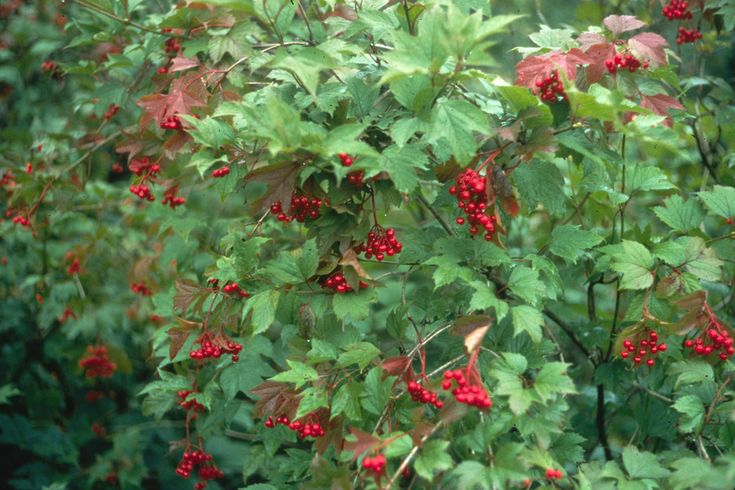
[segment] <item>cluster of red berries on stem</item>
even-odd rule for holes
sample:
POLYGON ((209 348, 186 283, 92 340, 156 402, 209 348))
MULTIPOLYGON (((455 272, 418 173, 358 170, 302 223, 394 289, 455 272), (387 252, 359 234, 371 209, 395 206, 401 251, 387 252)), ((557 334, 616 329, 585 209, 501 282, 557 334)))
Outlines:
POLYGON ((605 61, 605 65, 609 73, 614 74, 620 69, 624 70, 627 69, 631 74, 641 68, 648 69, 650 65, 648 61, 642 62, 630 53, 624 54, 619 53, 614 55, 614 57, 605 61))
POLYGON ((669 3, 664 6, 662 10, 663 15, 670 21, 677 20, 688 20, 692 19, 692 13, 688 10, 689 2, 681 0, 670 0, 669 3))
POLYGON ((367 455, 362 461, 362 468, 371 472, 377 477, 381 476, 385 470, 386 466, 386 460, 385 456, 381 453, 371 457, 367 455))
MULTIPOLYGON (((326 288, 334 290, 337 294, 343 294, 354 291, 354 290, 347 282, 342 272, 338 271, 328 277, 323 281, 322 286, 326 288)), ((359 281, 359 288, 364 289, 369 287, 369 285, 363 281, 359 281)))
POLYGON ((174 54, 174 55, 178 53, 181 49, 180 43, 178 39, 173 37, 166 40, 165 43, 164 49, 166 53, 174 54))
POLYGON ((546 478, 550 480, 557 480, 563 478, 563 474, 562 471, 549 468, 549 469, 546 470, 546 478))
POLYGON ((71 259, 71 263, 67 266, 67 274, 71 276, 72 275, 77 274, 81 271, 81 266, 80 259, 76 257, 71 256, 67 258, 67 260, 71 259))
POLYGON ((141 282, 142 283, 131 283, 130 288, 133 293, 142 295, 143 296, 152 296, 152 291, 146 284, 141 282))
POLYGON ((367 239, 367 243, 362 243, 355 248, 355 253, 364 253, 366 260, 374 257, 379 261, 383 261, 386 256, 393 256, 402 252, 402 245, 395 235, 395 230, 392 228, 384 229, 379 225, 375 225, 368 234, 367 239))
POLYGON ((193 471, 198 468, 198 477, 202 480, 194 486, 195 490, 201 490, 205 488, 207 484, 206 482, 210 480, 223 478, 224 474, 217 466, 214 462, 211 455, 202 450, 186 450, 176 469, 176 473, 183 478, 188 479, 193 471))
POLYGON ((27 227, 26 228, 30 227, 30 219, 26 216, 19 214, 15 216, 14 216, 11 222, 15 225, 19 224, 23 227, 27 227))
POLYGON ((163 129, 181 131, 184 129, 182 121, 178 115, 174 114, 175 115, 168 116, 162 121, 159 126, 163 129))
POLYGON ((136 175, 142 177, 138 184, 131 184, 130 188, 130 192, 136 195, 141 199, 153 202, 155 199, 150 188, 146 183, 148 180, 152 180, 159 174, 161 167, 156 163, 152 163, 149 157, 140 157, 142 158, 132 160, 129 165, 129 169, 136 175))
POLYGON ((204 405, 201 404, 194 399, 188 400, 189 395, 196 392, 192 390, 180 390, 177 394, 178 399, 179 397, 178 405, 188 411, 192 409, 195 413, 198 412, 203 412, 205 409, 204 405))
POLYGON ((290 421, 287 415, 282 415, 275 418, 271 417, 267 418, 264 424, 267 429, 272 429, 279 425, 285 426, 290 430, 298 433, 298 437, 302 439, 309 437, 318 438, 325 435, 324 427, 317 421, 313 421, 309 422, 309 419, 314 417, 311 415, 307 415, 304 422, 300 420, 294 421, 290 421))
POLYGON ((568 101, 568 97, 565 91, 563 83, 559 78, 558 71, 554 70, 551 74, 537 81, 536 80, 534 93, 538 95, 543 101, 550 102, 557 102, 561 100, 568 101))
POLYGON ((320 208, 322 204, 322 200, 315 197, 310 198, 306 196, 302 195, 293 194, 291 198, 290 206, 288 215, 284 211, 281 201, 277 201, 272 204, 270 208, 271 213, 276 216, 277 220, 283 223, 289 223, 294 220, 302 224, 307 218, 314 219, 320 217, 320 208))
POLYGON ((735 348, 733 345, 733 338, 721 323, 715 318, 711 318, 707 328, 694 340, 688 339, 684 341, 684 347, 692 350, 695 354, 706 357, 715 354, 723 361, 734 355, 735 355, 735 348))
POLYGON ((247 292, 242 290, 238 284, 233 282, 225 285, 222 289, 223 292, 229 294, 236 294, 240 297, 244 297, 246 298, 251 295, 247 292))
POLYGON ((488 409, 492 407, 492 402, 487 392, 480 382, 479 377, 474 370, 469 369, 468 377, 465 377, 465 373, 461 370, 449 370, 444 372, 444 380, 441 387, 445 390, 451 390, 454 381, 458 386, 451 391, 457 402, 476 407, 479 409, 488 409))
POLYGON ((415 381, 409 381, 407 387, 409 393, 413 401, 425 404, 430 404, 439 409, 443 408, 444 405, 442 401, 438 399, 438 394, 424 387, 419 383, 415 381))
POLYGON ((360 170, 358 171, 354 171, 347 174, 347 180, 350 185, 360 188, 364 185, 364 171, 360 170))
POLYGON ((351 167, 354 162, 350 155, 346 153, 339 153, 338 156, 340 158, 341 162, 344 167, 351 167))
POLYGON ((46 60, 42 62, 41 66, 41 70, 47 72, 53 72, 57 70, 58 66, 54 61, 48 60, 46 60))
POLYGON ((86 355, 79 360, 79 366, 85 370, 85 376, 89 379, 100 377, 101 378, 111 377, 114 373, 116 369, 116 364, 109 359, 107 347, 103 345, 93 346, 88 346, 86 355))
POLYGON ((679 27, 676 42, 679 45, 689 43, 694 43, 698 40, 702 38, 702 34, 697 28, 689 30, 682 26, 683 27, 679 27))
POLYGON ((242 345, 230 339, 223 335, 215 336, 209 332, 205 332, 194 342, 200 345, 200 347, 190 352, 190 357, 195 360, 201 360, 209 358, 219 358, 224 354, 228 354, 232 356, 232 361, 235 362, 239 361, 239 354, 242 349, 242 345))
POLYGON ((165 205, 169 205, 173 209, 181 205, 185 204, 186 200, 184 197, 177 195, 178 191, 178 186, 174 186, 164 191, 164 197, 161 202, 165 205))
POLYGON ((648 330, 637 334, 630 338, 625 338, 623 342, 623 349, 620 355, 624 359, 630 359, 635 366, 639 365, 643 362, 651 368, 655 363, 655 357, 661 352, 666 352, 668 345, 662 342, 658 344, 659 338, 658 333, 653 330, 648 330))
POLYGON ((486 178, 473 169, 468 168, 457 177, 456 185, 450 187, 449 192, 457 197, 458 206, 465 214, 466 218, 461 216, 456 219, 457 225, 463 225, 469 222, 469 230, 470 234, 475 235, 479 233, 481 228, 485 230, 485 239, 488 241, 492 240, 495 232, 495 227, 497 220, 494 215, 490 216, 486 215, 487 207, 486 178))
POLYGON ((212 177, 217 178, 219 178, 227 176, 230 172, 230 167, 228 166, 223 166, 223 167, 215 169, 212 172, 212 177))

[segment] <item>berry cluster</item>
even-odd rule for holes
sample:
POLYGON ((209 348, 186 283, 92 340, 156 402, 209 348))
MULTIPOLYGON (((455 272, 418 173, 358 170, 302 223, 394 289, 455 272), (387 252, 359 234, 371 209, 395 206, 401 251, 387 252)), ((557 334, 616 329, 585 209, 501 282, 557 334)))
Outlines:
MULTIPOLYGON (((325 279, 322 284, 323 287, 334 290, 337 294, 343 294, 354 291, 352 287, 349 285, 344 277, 343 273, 338 271, 325 279)), ((359 285, 360 289, 364 289, 370 286, 366 283, 360 280, 359 285)))
POLYGON ((724 361, 735 354, 735 348, 733 345, 733 338, 724 328, 719 322, 711 320, 708 328, 699 337, 694 340, 689 339, 684 342, 684 347, 701 356, 708 356, 716 353, 720 359, 724 361))
POLYGON ((150 288, 144 283, 131 283, 130 288, 133 293, 142 295, 143 296, 151 296, 152 292, 150 288))
POLYGON ((59 323, 63 324, 64 323, 71 318, 73 319, 77 319, 77 318, 73 310, 72 310, 68 307, 66 307, 62 313, 58 318, 59 323))
MULTIPOLYGON (((14 176, 11 170, 6 170, 2 175, 1 183, 0 183, 3 187, 7 187, 11 189, 16 186, 16 182, 14 176)), ((12 190, 5 189, 9 192, 12 192, 12 190)))
POLYGON ((251 296, 247 292, 241 289, 237 283, 229 283, 224 286, 222 290, 228 294, 236 294, 242 297, 247 297, 251 296))
POLYGON ((132 193, 136 195, 141 199, 151 201, 156 200, 151 191, 150 187, 145 184, 147 180, 154 178, 160 171, 160 166, 156 163, 152 163, 149 157, 140 157, 142 158, 132 160, 127 167, 136 175, 143 177, 137 185, 133 184, 129 188, 132 193))
POLYGON ((108 108, 104 114, 104 120, 109 120, 113 118, 117 113, 120 109, 119 105, 112 103, 114 104, 110 104, 108 108))
POLYGON ((386 457, 381 453, 373 457, 367 456, 363 459, 362 463, 362 467, 367 470, 371 472, 376 476, 380 476, 384 472, 386 465, 386 457))
POLYGON ((487 198, 485 177, 480 175, 477 171, 468 168, 457 177, 456 185, 450 187, 449 192, 457 197, 458 207, 464 211, 466 217, 458 217, 455 222, 459 225, 463 225, 468 221, 470 226, 469 230, 471 235, 476 235, 482 227, 485 231, 485 239, 488 241, 492 240, 495 232, 496 217, 486 215, 487 208, 486 206, 487 198))
POLYGON ((13 216, 12 223, 15 225, 19 224, 24 227, 30 227, 30 221, 28 217, 19 214, 14 217, 13 216))
POLYGON ((111 377, 114 373, 117 365, 109 360, 107 347, 103 345, 95 346, 87 346, 87 354, 79 360, 79 366, 85 370, 85 374, 88 379, 92 379, 98 377, 111 377))
POLYGON ((353 159, 346 153, 339 153, 339 157, 343 166, 346 167, 351 167, 353 163, 353 159))
POLYGON ((201 360, 209 358, 219 358, 224 354, 228 354, 232 356, 232 361, 236 363, 239 359, 239 353, 242 349, 242 345, 224 337, 214 337, 210 332, 205 332, 194 342, 200 345, 199 349, 191 350, 190 355, 191 359, 197 360, 201 360))
POLYGON ((230 173, 230 167, 228 166, 223 166, 223 167, 216 169, 215 168, 212 172, 212 177, 217 178, 219 178, 224 177, 230 173))
POLYGON ((411 380, 408 384, 408 391, 413 401, 422 403, 423 404, 429 404, 433 405, 438 409, 443 408, 443 402, 438 399, 438 394, 422 386, 421 384, 411 380))
POLYGON ((689 30, 683 27, 679 27, 676 42, 679 45, 689 43, 693 43, 702 38, 702 34, 697 28, 689 30))
POLYGON ((67 274, 71 276, 72 275, 77 274, 81 271, 81 266, 79 258, 75 257, 68 257, 68 259, 72 259, 71 263, 68 265, 67 270, 67 274))
POLYGON ((159 126, 163 129, 172 130, 182 131, 184 129, 182 121, 178 115, 174 114, 175 115, 168 116, 162 121, 159 126))
POLYGON ((631 73, 633 73, 641 67, 645 69, 649 68, 650 64, 646 61, 641 64, 641 61, 631 54, 629 53, 623 55, 617 54, 612 58, 605 61, 606 67, 609 73, 614 74, 620 69, 624 70, 626 69, 631 73))
MULTIPOLYGON (((319 438, 325 435, 325 432, 319 421, 310 423, 309 422, 295 421, 291 422, 286 415, 282 415, 275 418, 275 421, 272 417, 268 417, 264 423, 265 427, 271 429, 276 427, 276 425, 283 425, 287 427, 292 431, 297 432, 299 438, 303 439, 307 437, 319 438)), ((309 416, 306 417, 308 420, 309 416)))
POLYGON ((151 189, 147 185, 143 184, 137 185, 130 185, 130 192, 136 195, 141 199, 151 201, 151 202, 155 200, 155 198, 151 192, 151 189))
POLYGON ((383 229, 380 225, 375 225, 368 234, 367 243, 362 243, 355 248, 356 253, 364 253, 365 258, 370 260, 373 256, 379 261, 384 260, 385 256, 393 256, 402 252, 402 243, 395 237, 395 232, 393 228, 383 229))
POLYGON ((179 40, 175 38, 170 38, 165 41, 165 45, 164 49, 166 53, 177 54, 181 50, 181 46, 179 40))
POLYGON ((685 1, 681 0, 671 0, 668 4, 663 7, 662 12, 665 17, 670 21, 677 20, 688 20, 692 19, 692 13, 688 9, 689 4, 685 1))
POLYGON ((534 93, 540 97, 542 101, 551 102, 557 102, 561 100, 568 101, 568 97, 565 91, 564 86, 558 75, 558 71, 554 70, 551 74, 536 82, 536 87, 534 93))
POLYGON ((173 209, 179 206, 179 205, 183 205, 186 201, 185 197, 177 196, 178 189, 177 185, 168 189, 164 193, 164 197, 161 202, 165 205, 169 205, 173 209))
POLYGON ((364 185, 364 171, 360 170, 358 171, 354 171, 347 174, 347 180, 349 184, 355 187, 359 188, 364 185))
POLYGON ((188 411, 192 410, 195 412, 203 412, 205 409, 204 405, 201 404, 194 399, 186 401, 190 394, 195 393, 195 391, 189 390, 181 390, 177 393, 178 399, 179 397, 178 405, 188 411))
POLYGON ((211 455, 202 450, 188 450, 184 452, 182 459, 177 466, 176 473, 183 478, 188 479, 198 465, 198 475, 201 481, 194 486, 195 490, 201 490, 205 488, 207 484, 206 482, 210 480, 223 478, 224 474, 216 465, 213 461, 211 455))
POLYGON ((285 223, 289 223, 294 220, 302 224, 308 218, 315 219, 319 217, 320 213, 319 209, 322 204, 322 200, 314 197, 310 198, 306 196, 299 196, 295 194, 292 196, 288 215, 284 212, 281 201, 277 201, 272 204, 270 208, 271 213, 276 215, 277 220, 285 223))
POLYGON ((26 168, 25 170, 28 175, 32 174, 33 170, 33 166, 31 162, 27 162, 26 164, 26 168))
POLYGON ((650 367, 654 365, 656 355, 660 352, 665 352, 667 349, 667 344, 664 343, 656 344, 659 339, 656 331, 651 330, 634 335, 632 338, 624 338, 623 345, 624 350, 620 354, 623 359, 631 358, 634 366, 638 366, 645 360, 646 365, 650 367))
POLYGON ((41 70, 47 72, 54 72, 58 69, 58 65, 53 61, 49 60, 46 60, 42 62, 41 66, 41 70))
POLYGON ((461 370, 449 370, 444 372, 444 380, 441 387, 446 391, 452 388, 454 379, 457 385, 451 392, 457 402, 476 407, 480 409, 488 409, 492 406, 492 402, 486 390, 480 385, 470 385, 464 374, 461 370))
POLYGON ((557 480, 563 478, 563 474, 562 471, 553 469, 547 469, 546 472, 546 478, 550 480, 557 480))

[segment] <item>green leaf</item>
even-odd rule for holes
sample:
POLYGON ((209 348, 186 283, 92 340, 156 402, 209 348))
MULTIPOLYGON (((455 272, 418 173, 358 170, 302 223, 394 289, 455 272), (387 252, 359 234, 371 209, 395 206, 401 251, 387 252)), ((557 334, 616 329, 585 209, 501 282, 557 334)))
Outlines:
POLYGON ((260 251, 263 245, 271 240, 269 237, 255 237, 245 240, 236 240, 233 246, 232 253, 233 260, 232 264, 236 274, 240 277, 246 276, 255 270, 259 263, 260 255, 260 251))
POLYGON ((4 405, 9 404, 10 398, 20 395, 22 393, 17 387, 12 384, 4 384, 0 389, 0 405, 4 405))
POLYGON ((543 401, 552 399, 554 395, 561 394, 572 394, 576 393, 576 389, 572 380, 567 374, 568 364, 560 362, 548 362, 543 365, 536 378, 533 389, 543 401))
POLYGON ((362 417, 359 399, 362 389, 360 384, 353 382, 349 382, 341 385, 334 394, 331 405, 331 419, 343 414, 352 421, 360 421, 362 417))
POLYGON ((453 283, 456 279, 461 279, 469 283, 472 278, 472 271, 466 267, 459 266, 456 257, 445 255, 438 255, 431 258, 424 263, 427 265, 434 265, 438 266, 433 275, 435 285, 435 289, 445 285, 453 283))
POLYGON ((239 361, 231 364, 222 370, 219 379, 220 386, 227 400, 233 400, 238 392, 246 392, 262 383, 264 379, 274 375, 275 373, 271 367, 261 359, 257 352, 252 350, 252 341, 251 344, 241 352, 239 361))
POLYGON ((530 306, 524 305, 511 307, 511 313, 514 330, 514 335, 519 335, 522 331, 528 333, 534 343, 539 343, 542 338, 542 331, 541 327, 544 323, 543 317, 540 311, 530 306))
POLYGON ((428 162, 428 158, 425 152, 415 145, 407 145, 401 148, 395 145, 386 149, 382 154, 381 164, 379 170, 387 171, 398 190, 405 193, 413 191, 417 186, 419 182, 417 171, 425 169, 428 162))
POLYGON ((652 270, 654 265, 653 257, 646 247, 639 243, 627 240, 623 240, 622 244, 605 247, 603 251, 610 251, 613 261, 611 265, 611 269, 622 274, 622 279, 620 285, 621 289, 645 289, 651 286, 653 282, 652 270))
POLYGON ((232 127, 224 122, 210 117, 199 119, 191 116, 181 115, 180 117, 186 121, 193 129, 186 130, 197 143, 209 148, 218 149, 233 142, 235 137, 232 127))
POLYGON ((364 386, 364 390, 361 396, 361 405, 367 411, 375 415, 380 415, 384 409, 392 391, 392 385, 396 378, 392 376, 387 377, 383 380, 383 370, 379 366, 371 369, 365 379, 364 386))
POLYGON ((433 476, 435 472, 447 470, 452 467, 453 462, 447 451, 450 441, 434 440, 433 439, 426 442, 422 448, 419 455, 415 461, 414 468, 417 474, 428 481, 433 481, 433 476))
POLYGON ((498 298, 491 287, 485 283, 478 281, 472 281, 471 285, 475 291, 471 299, 469 306, 469 311, 483 311, 489 308, 493 308, 495 312, 496 318, 499 322, 507 315, 509 307, 507 303, 498 298))
POLYGON ((572 263, 576 263, 577 258, 581 255, 583 251, 591 248, 599 244, 604 239, 592 232, 580 229, 579 226, 571 225, 563 225, 554 228, 551 237, 551 244, 549 248, 550 252, 572 263))
POLYGON ((252 311, 250 322, 253 327, 253 335, 256 335, 267 330, 274 321, 276 309, 280 298, 280 291, 273 289, 268 289, 257 294, 247 300, 243 313, 243 319, 252 311))
POLYGON ((696 384, 714 381, 714 372, 711 364, 701 360, 688 360, 673 363, 667 372, 673 375, 678 375, 675 385, 676 389, 683 384, 696 384))
MULTIPOLYGON (((384 453, 387 458, 396 458, 405 456, 413 449, 413 438, 408 434, 403 434, 405 435, 395 438, 387 447, 384 453)), ((393 433, 390 437, 393 438, 397 436, 393 433)))
POLYGON ((679 430, 684 433, 690 433, 697 429, 703 421, 705 413, 705 408, 701 399, 693 395, 687 395, 677 399, 673 406, 675 410, 682 414, 679 425, 679 430))
POLYGON ((718 281, 721 277, 723 261, 718 258, 714 250, 707 248, 704 240, 698 237, 682 237, 676 241, 683 245, 685 256, 684 269, 688 272, 704 280, 713 281, 718 281))
POLYGON ((546 293, 546 289, 543 283, 539 279, 539 274, 537 271, 524 266, 516 266, 513 270, 508 281, 508 287, 515 295, 533 305, 536 305, 539 299, 546 293))
POLYGON ((298 361, 292 360, 286 360, 287 363, 290 369, 286 371, 282 372, 271 378, 272 381, 287 383, 293 383, 297 389, 309 382, 316 381, 319 377, 317 371, 311 367, 298 361))
POLYGON ((676 188, 668 179, 661 168, 654 166, 633 165, 629 167, 626 176, 626 192, 630 195, 640 191, 665 190, 676 188))
POLYGON ((287 50, 279 50, 276 57, 271 66, 287 71, 292 75, 298 84, 303 85, 308 92, 313 95, 317 95, 317 88, 319 81, 320 72, 323 70, 336 68, 337 66, 330 54, 316 47, 305 47, 290 55, 287 50))
POLYGON ((522 202, 530 211, 534 210, 541 203, 549 213, 555 216, 562 216, 565 212, 565 205, 566 197, 564 191, 564 181, 560 172, 554 163, 544 160, 534 159, 528 164, 521 165, 514 171, 511 177, 512 182, 518 189, 522 202))
POLYGON ((664 201, 666 207, 655 207, 654 211, 658 218, 672 229, 672 230, 685 233, 700 226, 704 218, 704 214, 696 201, 692 199, 685 201, 680 195, 673 195, 664 201))
POLYGON ((632 446, 626 446, 623 450, 622 457, 623 463, 628 474, 633 478, 645 478, 656 479, 666 477, 671 473, 660 465, 655 454, 643 451, 643 452, 632 446))
POLYGON ((364 319, 369 316, 370 306, 374 298, 374 292, 363 290, 359 292, 351 292, 343 294, 335 294, 332 301, 333 311, 338 318, 343 319, 349 318, 355 321, 364 319))
POLYGON ((699 192, 698 195, 707 207, 709 209, 714 213, 726 219, 735 217, 735 188, 719 185, 715 185, 712 191, 699 192))
POLYGON ((301 394, 298 409, 295 418, 298 419, 305 416, 314 411, 320 408, 329 408, 328 398, 326 390, 322 387, 307 387, 301 394))
POLYGON ((332 343, 316 338, 312 338, 310 341, 312 348, 307 354, 308 361, 313 364, 317 364, 325 361, 336 360, 338 355, 337 348, 332 343))
POLYGON ((372 360, 380 354, 380 349, 368 342, 360 342, 347 346, 345 352, 340 355, 337 362, 338 366, 346 367, 356 363, 362 371, 372 360))
POLYGON ((490 125, 487 116, 479 109, 467 101, 442 98, 437 102, 432 111, 429 135, 431 141, 445 140, 450 148, 457 161, 462 165, 467 164, 474 155, 477 148, 477 142, 473 134, 475 132, 482 134, 489 134, 490 125))

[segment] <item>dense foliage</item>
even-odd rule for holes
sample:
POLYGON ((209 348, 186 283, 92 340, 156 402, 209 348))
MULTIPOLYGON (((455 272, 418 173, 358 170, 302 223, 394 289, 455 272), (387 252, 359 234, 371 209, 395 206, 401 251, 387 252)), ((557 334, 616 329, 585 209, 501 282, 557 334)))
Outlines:
POLYGON ((733 88, 735 4, 732 0, 567 2, 460 0, 183 0, 173 5, 156 0, 4 1, 0 6, 0 272, 0 416, 1 480, 12 488, 248 488, 434 488, 731 489, 735 480, 735 300, 735 92, 733 88))

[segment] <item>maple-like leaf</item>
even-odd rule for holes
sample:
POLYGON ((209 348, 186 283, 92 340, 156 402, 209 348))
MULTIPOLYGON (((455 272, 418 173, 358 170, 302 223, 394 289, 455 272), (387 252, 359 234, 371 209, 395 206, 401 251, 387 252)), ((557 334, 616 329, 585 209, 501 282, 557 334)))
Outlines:
POLYGON ((291 419, 295 414, 298 408, 299 402, 299 393, 290 387, 290 385, 273 381, 266 381, 249 391, 250 393, 258 397, 253 409, 253 417, 258 417, 286 415, 291 419))
POLYGON ((205 85, 202 79, 203 74, 201 70, 187 73, 173 81, 167 94, 156 93, 147 95, 138 100, 137 105, 144 109, 147 116, 141 119, 141 127, 145 127, 149 120, 153 119, 157 125, 161 124, 166 117, 177 114, 186 115, 191 114, 191 109, 195 107, 202 107, 206 106, 205 100, 208 96, 205 85))
POLYGON ((604 75, 608 73, 605 61, 614 57, 617 51, 616 50, 614 44, 605 42, 589 46, 588 46, 585 52, 588 62, 586 73, 588 83, 591 84, 595 83, 602 79, 604 75))
POLYGON ((665 65, 667 61, 666 58, 665 49, 668 44, 665 38, 656 33, 644 32, 633 37, 628 40, 628 45, 633 55, 640 59, 649 61, 652 66, 665 65))
POLYGON ((381 366, 387 375, 392 376, 399 376, 406 372, 411 363, 411 358, 404 356, 397 356, 388 358, 381 362, 381 366))
POLYGON ((517 75, 516 84, 527 87, 532 89, 536 87, 536 82, 548 76, 555 70, 559 70, 563 72, 569 80, 575 80, 577 75, 578 66, 587 64, 588 60, 584 52, 576 47, 567 52, 554 51, 543 55, 535 56, 530 56, 524 59, 516 65, 516 71, 517 75))
POLYGON ((490 317, 483 315, 472 315, 461 317, 455 320, 452 330, 453 334, 463 337, 465 346, 468 354, 473 353, 481 344, 483 339, 490 327, 490 317))
POLYGON ((167 331, 170 340, 169 349, 169 359, 173 360, 181 349, 188 338, 192 333, 191 329, 180 328, 174 327, 167 331))
POLYGON ((357 255, 353 249, 349 247, 345 252, 340 259, 339 265, 352 267, 358 276, 364 279, 371 279, 370 275, 363 269, 357 255))
POLYGON ((278 164, 261 167, 250 172, 245 178, 245 182, 260 182, 266 184, 267 190, 265 194, 252 203, 255 212, 261 212, 267 210, 271 204, 280 200, 284 207, 288 207, 292 195, 295 188, 295 181, 301 165, 293 163, 287 162, 278 164))
POLYGON ((603 24, 616 36, 624 32, 638 29, 646 25, 645 23, 634 16, 628 15, 610 15, 603 20, 603 24))
POLYGON ((675 98, 665 94, 657 94, 655 95, 642 97, 640 106, 650 110, 656 114, 666 116, 664 124, 671 127, 673 123, 673 121, 669 113, 669 109, 673 109, 684 110, 684 108, 680 102, 675 98))
POLYGON ((187 58, 180 53, 171 61, 171 64, 167 71, 172 72, 176 72, 183 71, 200 66, 199 61, 195 58, 187 58))
POLYGON ((377 446, 381 444, 381 440, 377 437, 373 435, 355 428, 351 428, 349 433, 357 439, 354 441, 346 441, 344 444, 344 449, 353 453, 353 461, 357 460, 362 454, 371 451, 377 446))
POLYGON ((600 44, 607 43, 606 38, 602 35, 596 32, 591 32, 587 31, 580 34, 577 38, 577 42, 581 50, 587 52, 589 48, 595 45, 600 44))
POLYGON ((182 314, 185 314, 190 305, 202 295, 210 293, 204 288, 202 288, 197 284, 192 281, 182 279, 176 281, 175 286, 176 292, 174 296, 174 309, 180 310, 182 314))

